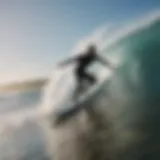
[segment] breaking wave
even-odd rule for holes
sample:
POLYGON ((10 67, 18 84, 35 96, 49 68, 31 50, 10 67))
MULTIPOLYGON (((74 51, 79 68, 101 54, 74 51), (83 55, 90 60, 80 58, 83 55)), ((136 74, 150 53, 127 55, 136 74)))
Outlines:
MULTIPOLYGON (((65 108, 67 103, 70 99, 75 85, 74 77, 72 75, 73 66, 63 70, 55 69, 53 77, 46 88, 44 93, 45 97, 42 110, 51 118, 48 121, 45 129, 48 135, 50 149, 55 160, 79 160, 83 159, 90 160, 101 160, 106 159, 111 160, 116 159, 120 160, 123 159, 152 160, 160 158, 159 150, 160 146, 160 129, 159 125, 160 117, 160 49, 160 13, 155 14, 146 19, 141 20, 132 25, 125 27, 121 30, 115 30, 105 38, 104 35, 96 41, 104 57, 107 56, 112 62, 116 63, 117 68, 110 78, 111 79, 106 78, 106 82, 88 102, 83 105, 91 106, 86 110, 82 110, 79 114, 72 118, 62 125, 58 127, 52 126, 55 112, 60 108, 65 108)), ((96 65, 91 69, 99 78, 103 78, 106 69, 96 65)))

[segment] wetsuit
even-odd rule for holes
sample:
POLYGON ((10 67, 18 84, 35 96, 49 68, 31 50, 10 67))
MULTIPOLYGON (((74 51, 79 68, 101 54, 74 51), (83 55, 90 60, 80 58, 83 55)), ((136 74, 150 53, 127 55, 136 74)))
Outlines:
POLYGON ((77 91, 78 89, 77 93, 84 87, 83 83, 86 79, 91 85, 94 84, 96 81, 96 77, 93 75, 87 72, 87 67, 88 67, 94 62, 97 60, 102 63, 102 64, 107 65, 111 68, 111 66, 108 60, 105 60, 97 54, 97 52, 95 46, 90 46, 87 51, 86 54, 80 55, 76 57, 71 58, 66 60, 61 63, 59 63, 63 66, 64 66, 73 62, 77 63, 76 64, 76 66, 74 74, 76 79, 77 85, 77 91))
POLYGON ((75 70, 75 74, 77 81, 77 83, 81 85, 84 80, 89 80, 87 81, 91 83, 89 84, 94 84, 96 82, 96 78, 92 75, 86 71, 87 67, 93 62, 95 61, 97 57, 96 53, 92 52, 90 53, 88 53, 77 58, 77 66, 75 70))

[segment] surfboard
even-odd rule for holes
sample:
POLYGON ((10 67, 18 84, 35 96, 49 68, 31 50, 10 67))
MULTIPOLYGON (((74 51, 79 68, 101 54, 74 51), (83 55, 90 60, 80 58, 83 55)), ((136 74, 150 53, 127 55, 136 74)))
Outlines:
POLYGON ((92 98, 97 92, 101 89, 108 79, 107 76, 101 79, 95 84, 88 89, 89 90, 85 92, 87 93, 84 93, 80 96, 79 97, 76 102, 74 102, 70 103, 69 107, 66 107, 68 108, 62 110, 62 111, 57 112, 55 116, 56 117, 55 124, 56 125, 61 124, 61 123, 66 121, 72 117, 75 116, 83 109, 88 105, 86 105, 92 98))

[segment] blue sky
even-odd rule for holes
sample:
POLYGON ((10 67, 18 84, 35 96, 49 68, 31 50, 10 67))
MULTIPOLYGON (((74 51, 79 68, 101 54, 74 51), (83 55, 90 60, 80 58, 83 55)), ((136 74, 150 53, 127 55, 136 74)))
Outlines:
POLYGON ((0 71, 1 75, 0 79, 0 83, 7 83, 13 81, 51 75, 55 62, 70 54, 70 52, 74 45, 84 37, 90 34, 95 29, 104 24, 116 22, 120 23, 131 20, 155 10, 159 9, 160 5, 159 0, 13 0, 2 0, 0 3, 0 64, 0 71))

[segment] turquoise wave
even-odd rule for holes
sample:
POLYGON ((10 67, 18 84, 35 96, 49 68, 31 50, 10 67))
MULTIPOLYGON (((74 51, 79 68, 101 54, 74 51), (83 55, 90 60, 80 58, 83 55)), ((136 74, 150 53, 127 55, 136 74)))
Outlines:
MULTIPOLYGON (((83 159, 88 152, 93 158, 96 152, 101 158, 99 159, 118 159, 143 160, 141 159, 150 160, 155 160, 160 159, 159 153, 160 143, 160 129, 159 124, 160 118, 160 16, 158 15, 153 18, 144 22, 135 22, 138 24, 133 27, 132 25, 127 29, 123 29, 112 34, 113 41, 107 44, 108 40, 104 41, 103 47, 103 53, 113 61, 118 61, 117 66, 110 80, 106 79, 106 83, 97 90, 96 94, 93 95, 90 100, 83 104, 84 108, 90 106, 91 110, 84 110, 89 114, 85 115, 83 109, 81 116, 77 116, 58 128, 54 128, 51 132, 53 134, 54 144, 51 142, 54 148, 53 152, 56 158, 61 157, 61 153, 57 151, 60 146, 69 139, 69 144, 63 145, 65 151, 66 149, 66 154, 77 158, 76 154, 78 153, 78 159, 83 159), (84 144, 78 145, 80 142, 77 140, 81 133, 85 140, 84 144), (58 133, 61 133, 62 138, 61 142, 56 141, 56 136, 58 140, 58 133), (70 149, 68 145, 77 144, 75 148, 70 149), (99 144, 103 144, 96 148, 91 147, 99 144), (88 116, 89 120, 84 116, 88 116), (71 139, 73 135, 75 139, 71 139), (85 146, 89 146, 86 150, 85 146), (98 136, 102 134, 105 136, 98 136)), ((48 92, 46 109, 52 112, 51 115, 54 119, 53 114, 61 106, 65 107, 67 103, 67 94, 70 94, 72 83, 69 79, 70 79, 72 73, 70 68, 69 71, 63 71, 66 73, 57 78, 57 82, 65 78, 65 82, 58 86, 56 84, 54 79, 48 87, 47 94, 48 92)), ((98 75, 102 73, 102 70, 96 66, 93 70, 98 75)), ((66 160, 67 156, 63 155, 66 160)))

